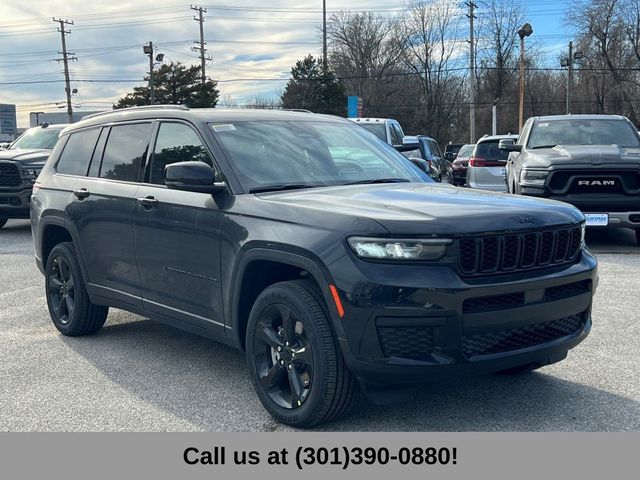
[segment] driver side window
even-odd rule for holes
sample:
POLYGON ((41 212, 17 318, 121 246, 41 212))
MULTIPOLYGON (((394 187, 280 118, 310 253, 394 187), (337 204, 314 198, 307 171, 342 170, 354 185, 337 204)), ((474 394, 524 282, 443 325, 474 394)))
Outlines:
POLYGON ((149 174, 149 183, 155 184, 164 185, 164 171, 166 166, 173 163, 188 161, 201 161, 211 166, 214 166, 207 151, 196 132, 190 127, 181 123, 173 123, 167 122, 161 124, 159 129, 151 162, 151 166, 149 174))

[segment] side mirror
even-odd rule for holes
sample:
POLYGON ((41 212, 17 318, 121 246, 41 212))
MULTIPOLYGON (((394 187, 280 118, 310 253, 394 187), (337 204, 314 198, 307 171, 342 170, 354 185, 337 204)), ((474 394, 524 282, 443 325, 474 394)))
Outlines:
POLYGON ((393 148, 402 153, 403 152, 418 150, 420 149, 420 145, 417 143, 404 143, 406 144, 398 145, 394 145, 393 148))
POLYGON ((522 145, 517 144, 516 145, 514 140, 512 139, 501 139, 499 142, 499 149, 504 151, 515 152, 520 152, 522 149, 522 145))
POLYGON ((212 167, 201 161, 189 161, 170 164, 165 167, 165 183, 168 188, 172 189, 197 192, 212 193, 221 191, 227 188, 226 182, 215 182, 215 173, 212 167))
POLYGON ((408 160, 421 170, 426 173, 429 174, 429 162, 421 158, 415 157, 408 157, 408 160))

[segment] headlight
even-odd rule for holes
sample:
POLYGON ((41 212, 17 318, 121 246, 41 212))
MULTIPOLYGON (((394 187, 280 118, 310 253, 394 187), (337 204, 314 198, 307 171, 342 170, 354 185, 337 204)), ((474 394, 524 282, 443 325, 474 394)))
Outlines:
POLYGON ((20 169, 20 174, 22 179, 31 180, 35 181, 42 169, 42 167, 33 167, 31 168, 26 168, 20 169))
POLYGON ((347 241, 358 257, 365 259, 376 260, 405 260, 409 261, 432 260, 438 260, 444 256, 448 245, 452 243, 452 239, 387 239, 373 238, 351 237, 347 241))
POLYGON ((547 177, 549 173, 548 171, 542 171, 530 170, 522 169, 520 175, 520 184, 523 185, 540 186, 544 186, 547 177))

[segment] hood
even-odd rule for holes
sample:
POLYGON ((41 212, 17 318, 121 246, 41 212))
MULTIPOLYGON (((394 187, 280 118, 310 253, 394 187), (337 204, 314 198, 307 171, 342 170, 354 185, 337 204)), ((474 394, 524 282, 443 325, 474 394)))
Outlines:
POLYGON ((567 146, 559 145, 552 148, 534 150, 530 150, 527 155, 527 165, 537 167, 547 167, 553 165, 565 165, 582 164, 597 165, 611 163, 640 163, 640 148, 625 148, 612 145, 577 145, 567 146))
POLYGON ((283 206, 291 213, 291 207, 307 210, 302 216, 310 221, 318 221, 330 226, 330 215, 336 215, 373 219, 392 234, 405 235, 443 234, 447 235, 522 230, 575 223, 585 218, 576 208, 562 202, 459 188, 441 184, 400 183, 394 184, 331 187, 258 195, 262 201, 283 206))
POLYGON ((0 161, 4 160, 17 161, 25 164, 36 163, 44 163, 52 151, 48 149, 16 149, 14 150, 0 150, 0 161))

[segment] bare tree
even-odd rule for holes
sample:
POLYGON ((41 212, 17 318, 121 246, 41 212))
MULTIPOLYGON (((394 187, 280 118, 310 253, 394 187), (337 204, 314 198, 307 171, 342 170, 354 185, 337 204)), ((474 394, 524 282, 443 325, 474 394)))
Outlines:
POLYGON ((448 136, 456 106, 463 98, 463 77, 458 70, 462 64, 463 56, 461 52, 464 44, 459 40, 460 16, 460 9, 455 3, 444 0, 437 0, 431 3, 419 1, 409 5, 403 20, 403 29, 405 49, 402 58, 409 71, 415 74, 420 86, 416 100, 419 110, 414 126, 435 137, 448 136))

